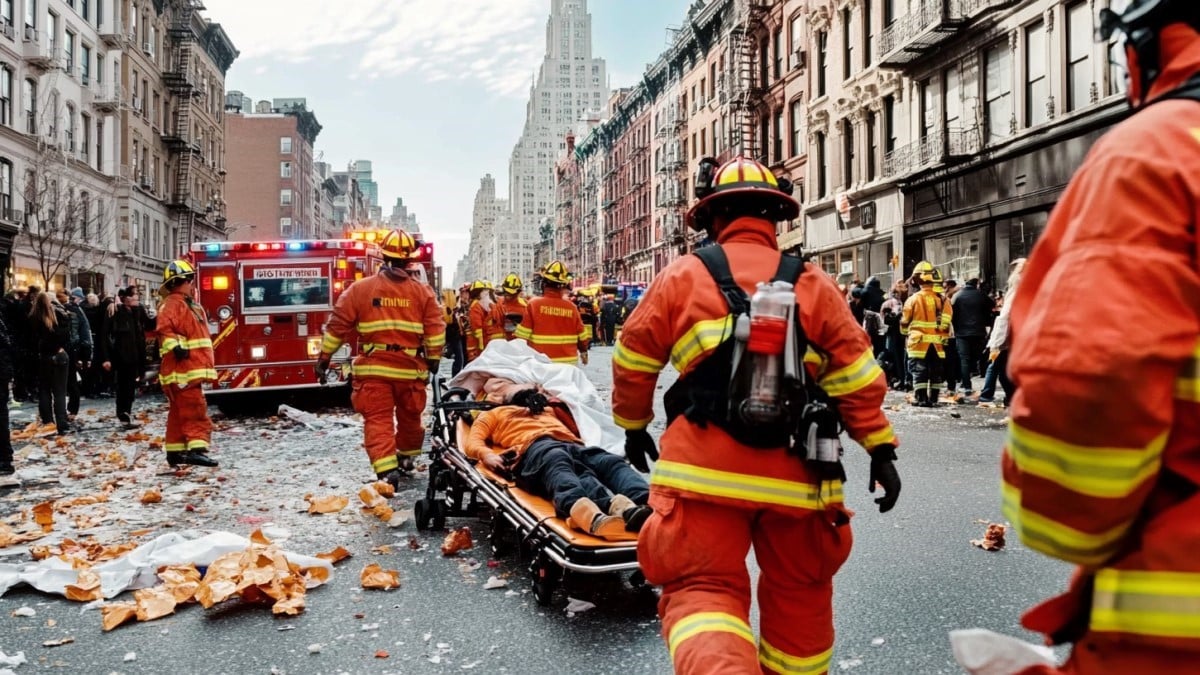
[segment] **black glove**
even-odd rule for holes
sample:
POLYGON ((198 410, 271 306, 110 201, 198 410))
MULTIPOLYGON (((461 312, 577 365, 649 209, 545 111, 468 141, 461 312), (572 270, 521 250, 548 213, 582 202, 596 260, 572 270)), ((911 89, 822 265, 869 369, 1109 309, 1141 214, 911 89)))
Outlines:
POLYGON ((884 491, 884 495, 874 500, 879 506, 880 513, 886 513, 894 507, 898 499, 901 489, 901 481, 894 464, 897 459, 894 446, 889 444, 877 446, 871 453, 871 462, 869 492, 874 493, 876 484, 881 485, 884 491))
POLYGON ((314 367, 314 372, 319 383, 325 383, 328 370, 330 366, 330 360, 327 358, 318 358, 318 359, 314 367))
POLYGON ((430 374, 433 375, 438 373, 440 368, 440 359, 426 359, 427 368, 430 374))
POLYGON ((639 430, 626 430, 626 437, 625 448, 626 458, 633 467, 644 473, 649 472, 650 468, 647 462, 647 456, 656 461, 658 460, 659 456, 655 442, 646 429, 639 430))
POLYGON ((173 354, 177 360, 183 360, 188 358, 190 354, 190 350, 181 346, 177 345, 172 350, 173 354))
POLYGON ((512 396, 512 404, 528 408, 531 413, 538 415, 542 413, 548 407, 549 403, 548 399, 544 394, 533 388, 521 390, 512 396))

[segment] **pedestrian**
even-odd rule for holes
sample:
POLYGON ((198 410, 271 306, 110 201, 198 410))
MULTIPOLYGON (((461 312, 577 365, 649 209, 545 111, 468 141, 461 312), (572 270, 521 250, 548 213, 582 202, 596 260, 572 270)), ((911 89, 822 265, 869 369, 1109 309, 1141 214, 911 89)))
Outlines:
MULTIPOLYGON (((84 302, 80 305, 86 318, 90 329, 94 354, 99 352, 99 334, 105 318, 104 307, 102 307, 100 297, 94 293, 88 293, 84 302)), ((83 396, 89 398, 97 398, 100 393, 100 386, 104 373, 98 355, 93 361, 91 366, 83 375, 81 390, 83 396)))
POLYGON ((168 464, 172 466, 187 465, 214 467, 219 463, 210 457, 212 422, 208 415, 202 384, 216 380, 213 350, 207 315, 203 307, 194 300, 195 286, 195 269, 187 260, 175 260, 166 266, 159 294, 165 296, 157 311, 156 329, 161 359, 159 380, 169 404, 164 443, 168 464))
POLYGON ((616 327, 620 318, 621 311, 621 307, 615 302, 615 298, 611 295, 606 295, 604 302, 601 308, 600 318, 603 336, 603 340, 606 346, 614 346, 616 338, 616 327))
POLYGON ((43 424, 55 424, 57 435, 62 436, 71 432, 67 411, 67 380, 71 359, 69 349, 72 337, 71 314, 47 293, 38 293, 34 298, 29 316, 36 357, 39 401, 39 416, 43 424))
MULTIPOLYGON (((105 398, 113 396, 115 372, 111 371, 106 371, 101 366, 96 380, 96 397, 105 398)), ((99 302, 99 312, 101 319, 101 325, 120 303, 120 298, 115 298, 106 292, 99 302)), ((141 292, 136 285, 132 285, 123 290, 133 289, 139 295, 139 305, 145 321, 145 330, 149 332, 154 331, 154 317, 149 314, 147 305, 140 303, 141 292)), ((144 374, 146 361, 143 361, 142 368, 144 374)))
POLYGON ((934 289, 941 283, 941 274, 928 261, 921 261, 914 268, 912 278, 919 286, 920 291, 906 299, 900 325, 901 332, 906 335, 906 347, 914 389, 913 405, 921 407, 937 407, 939 400, 938 384, 944 380, 945 348, 952 320, 952 309, 934 289))
POLYGON ((455 292, 445 288, 442 292, 443 314, 443 320, 446 325, 446 342, 444 353, 450 355, 452 362, 452 377, 457 375, 465 364, 465 354, 461 331, 456 312, 458 302, 455 292))
MULTIPOLYGON (((961 379, 960 362, 953 325, 951 325, 948 332, 945 343, 945 357, 943 361, 943 374, 945 378, 947 398, 951 401, 957 403, 963 400, 957 393, 958 384, 961 379)), ((939 293, 947 306, 951 306, 953 297, 957 295, 959 288, 957 281, 950 278, 943 285, 935 286, 935 292, 939 293)))
POLYGON ((569 270, 562 262, 555 260, 546 265, 539 273, 541 295, 528 303, 521 323, 517 330, 516 337, 525 341, 534 349, 557 363, 579 364, 580 359, 585 366, 588 362, 589 335, 577 306, 564 296, 569 292, 571 276, 569 270))
POLYGON ((40 364, 33 325, 30 317, 34 301, 41 292, 40 286, 31 285, 19 297, 13 313, 11 327, 16 343, 17 352, 19 356, 14 372, 14 398, 18 401, 39 402, 40 398, 38 385, 40 364))
POLYGON ((71 314, 71 339, 68 349, 71 359, 69 366, 67 387, 68 395, 68 413, 73 419, 78 413, 80 408, 82 376, 90 367, 94 357, 94 344, 92 338, 92 333, 85 314, 79 304, 85 297, 81 289, 77 288, 69 294, 64 290, 60 289, 56 291, 57 302, 71 314))
POLYGON ((16 472, 13 463, 14 458, 11 437, 8 394, 14 371, 14 366, 18 356, 12 335, 4 318, 0 313, 0 391, 4 392, 4 404, 0 411, 0 476, 10 476, 16 472))
POLYGON ((1007 371, 1011 334, 1010 314, 1012 309, 1012 301, 1019 286, 1026 261, 1023 257, 1010 263, 1008 282, 1001 309, 991 333, 987 346, 989 357, 989 365, 986 372, 985 381, 978 400, 981 405, 990 405, 994 403, 997 381, 1005 390, 1005 405, 1011 405, 1016 388, 1007 371))
POLYGON ((950 299, 953 310, 952 324, 960 365, 960 371, 964 400, 974 395, 972 377, 980 361, 980 356, 984 351, 993 304, 991 300, 979 290, 979 278, 973 278, 966 281, 964 287, 950 299))
POLYGON ((1135 114, 1096 141, 1059 200, 1022 273, 1019 290, 1007 300, 1012 331, 1009 372, 1017 386, 1002 467, 1006 515, 1028 548, 1077 565, 1065 593, 1027 612, 1021 623, 1054 643, 1074 645, 1061 669, 1042 668, 1042 673, 1195 673, 1200 662, 1200 470, 1200 275, 1198 225, 1200 146, 1200 4, 1192 0, 1133 0, 1101 10, 1099 38, 1118 63, 1128 66, 1127 95, 1135 114), (1103 289, 1080 289, 1084 280, 1099 280, 1103 289))
POLYGON ((510 273, 504 279, 500 288, 500 296, 494 305, 492 322, 500 326, 503 332, 503 338, 510 341, 515 339, 517 328, 522 320, 527 303, 521 295, 523 290, 523 282, 516 273, 510 273))
POLYGON ((386 235, 380 247, 385 262, 375 276, 357 282, 340 297, 327 324, 315 369, 319 381, 324 381, 332 355, 345 341, 357 339, 360 353, 352 363, 352 402, 356 411, 362 414, 365 446, 377 478, 398 485, 403 475, 414 471, 416 457, 421 454, 424 441, 423 413, 426 403, 426 383, 430 373, 437 373, 445 342, 445 325, 438 300, 430 287, 417 281, 405 271, 405 264, 419 248, 413 237, 403 230, 393 230, 386 235))
POLYGON ((900 482, 894 467, 896 438, 881 409, 887 381, 873 358, 867 336, 853 318, 835 283, 815 266, 779 253, 775 223, 799 218, 800 208, 790 189, 760 163, 739 156, 719 168, 711 158, 702 159, 696 178, 697 202, 686 215, 690 228, 703 231, 716 242, 672 263, 655 277, 638 310, 625 324, 613 356, 613 417, 626 431, 626 456, 642 471, 657 454, 648 430, 659 373, 670 361, 681 375, 667 396, 668 426, 661 439, 662 455, 650 477, 652 514, 642 529, 637 558, 648 581, 663 588, 658 610, 676 673, 827 672, 835 636, 832 615, 833 578, 851 549, 850 513, 843 507, 840 461, 806 462, 787 414, 768 423, 751 424, 739 414, 745 401, 730 400, 735 339, 733 329, 758 283, 796 281, 794 311, 805 336, 822 362, 802 364, 826 396, 832 398, 849 435, 871 452, 871 489, 878 480, 887 493, 876 501, 881 511, 890 511, 899 496, 900 482), (751 547, 762 572, 758 580, 760 638, 756 639, 749 623, 751 585, 745 562, 751 547))
POLYGON ((911 387, 906 353, 905 336, 901 333, 900 326, 904 303, 908 296, 908 284, 903 280, 899 280, 893 286, 889 296, 880 310, 887 328, 885 345, 888 356, 890 386, 897 391, 910 391, 911 387))
POLYGON ((131 286, 118 291, 120 304, 111 303, 102 323, 97 360, 102 362, 102 372, 113 374, 116 388, 116 417, 124 429, 129 430, 139 426, 133 421, 132 412, 137 386, 143 380, 146 357, 145 331, 150 321, 141 305, 137 287, 131 286))

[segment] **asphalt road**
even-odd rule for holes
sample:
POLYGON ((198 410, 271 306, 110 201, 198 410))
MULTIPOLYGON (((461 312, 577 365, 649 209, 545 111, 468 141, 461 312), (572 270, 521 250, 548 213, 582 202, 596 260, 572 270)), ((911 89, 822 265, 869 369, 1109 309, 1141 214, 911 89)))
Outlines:
MULTIPOLYGON (((97 611, 81 612, 78 604, 20 586, 0 598, 0 652, 24 652, 29 661, 15 672, 148 673, 425 673, 472 671, 487 673, 670 673, 651 591, 630 589, 621 577, 584 578, 547 609, 532 600, 525 564, 511 557, 489 563, 485 542, 455 558, 443 558, 438 550, 444 533, 416 533, 410 522, 395 529, 350 509, 336 516, 305 515, 305 493, 352 495, 370 477, 355 428, 338 424, 317 432, 284 420, 247 417, 222 421, 215 440, 223 466, 212 472, 173 477, 155 455, 139 458, 130 491, 156 482, 164 487, 164 503, 144 507, 128 497, 109 507, 101 525, 71 536, 95 536, 106 543, 128 540, 128 532, 152 524, 160 532, 217 529, 243 534, 267 524, 287 531, 283 547, 307 555, 345 545, 354 556, 338 565, 330 582, 308 592, 307 611, 296 617, 274 618, 268 608, 229 602, 207 611, 194 604, 158 621, 130 624, 103 634, 97 611), (401 571, 402 588, 389 592, 361 590, 358 573, 368 561, 401 571), (568 596, 596 604, 577 615, 567 612, 568 596), (508 588, 483 589, 490 575, 506 579, 508 588), (34 609, 35 617, 10 617, 20 606, 34 609), (42 643, 67 637, 75 642, 52 648, 42 643), (371 553, 379 545, 393 545, 390 553, 371 553)), ((847 504, 856 511, 854 552, 836 580, 835 612, 838 635, 831 673, 955 673, 947 631, 976 626, 1033 639, 1017 626, 1022 610, 1063 586, 1069 570, 1011 542, 1003 552, 987 553, 968 544, 984 532, 982 521, 999 519, 998 467, 1003 411, 964 407, 919 412, 889 398, 889 412, 902 438, 899 466, 905 490, 895 511, 879 515, 866 490, 868 462, 858 447, 847 447, 847 504)), ((91 478, 63 479, 61 483, 0 491, 0 517, 40 501, 88 492, 91 478)), ((109 433, 108 401, 86 402, 85 429, 74 441, 79 455, 102 454, 123 441, 109 433)), ((587 372, 601 390, 609 390, 608 348, 597 348, 587 372)), ((42 459, 27 459, 18 451, 18 464, 64 474, 54 452, 42 459)), ((393 501, 398 509, 410 508, 423 486, 416 480, 393 501)), ((161 427, 161 407, 139 404, 152 413, 148 434, 161 427)), ((477 521, 450 521, 453 526, 467 526, 482 540, 487 528, 477 521)), ((28 557, 0 550, 0 562, 20 562, 28 557)), ((27 408, 15 416, 16 426, 29 419, 27 408)), ((328 419, 353 422, 349 415, 334 413, 328 419)))

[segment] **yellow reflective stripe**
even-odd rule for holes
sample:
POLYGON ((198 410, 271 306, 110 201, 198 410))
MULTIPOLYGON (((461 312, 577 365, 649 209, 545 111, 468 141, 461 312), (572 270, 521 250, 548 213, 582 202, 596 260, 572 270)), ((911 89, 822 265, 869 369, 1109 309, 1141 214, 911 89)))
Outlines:
MULTIPOLYGON (((519 324, 514 333, 515 337, 524 340, 529 340, 532 335, 532 329, 519 324)), ((481 336, 482 331, 475 331, 477 338, 481 336)))
POLYGON ((1194 355, 1185 365, 1176 381, 1175 388, 1175 399, 1191 402, 1200 403, 1200 346, 1198 346, 1194 355))
POLYGON ((677 650, 682 643, 691 638, 706 633, 730 633, 741 637, 750 643, 754 644, 754 636, 748 624, 745 620, 731 614, 720 612, 700 612, 683 617, 672 627, 668 636, 669 652, 673 660, 677 650))
POLYGON ((398 469, 399 465, 399 461, 397 455, 390 455, 372 462, 372 469, 378 474, 394 469, 398 469))
POLYGON ((534 344, 557 345, 576 345, 580 338, 575 335, 553 335, 531 334, 525 339, 534 344))
POLYGON ((209 442, 204 440, 197 439, 187 441, 186 446, 186 450, 209 449, 209 442))
POLYGON ((584 330, 577 334, 578 341, 585 341, 591 339, 591 332, 590 328, 585 328, 584 330))
POLYGON ((790 655, 772 646, 764 639, 760 638, 759 647, 759 660, 761 664, 779 673, 823 673, 827 671, 831 661, 833 652, 832 647, 821 653, 812 656, 802 657, 790 655))
POLYGON ((415 457, 419 456, 424 453, 420 448, 413 450, 414 449, 406 450, 396 450, 398 456, 411 457, 415 457))
POLYGON ((206 379, 213 380, 217 379, 217 374, 215 369, 208 368, 164 374, 160 373, 159 379, 161 384, 187 384, 196 380, 206 379))
POLYGON ((1090 630, 1106 632, 1116 632, 1163 637, 1200 639, 1200 573, 1162 572, 1102 569, 1095 575, 1090 630))
POLYGON ((559 357, 551 358, 550 360, 555 363, 574 364, 578 364, 578 356, 571 356, 567 357, 559 357))
POLYGON ((873 432, 858 440, 859 444, 868 450, 884 444, 896 445, 896 437, 892 426, 889 424, 884 428, 875 432, 873 432))
POLYGON ((612 362, 621 367, 628 370, 652 374, 658 374, 665 367, 665 363, 631 350, 618 340, 612 356, 612 362))
POLYGON ((416 380, 426 378, 428 374, 426 370, 405 369, 373 364, 355 364, 352 369, 353 376, 370 377, 378 377, 387 379, 410 380, 416 380))
POLYGON ((426 346, 433 347, 442 347, 446 344, 445 333, 425 337, 424 342, 426 346))
POLYGON ((818 384, 829 396, 838 397, 850 395, 870 385, 883 373, 878 365, 871 350, 867 350, 854 362, 850 365, 827 374, 818 380, 818 384))
POLYGON ((638 430, 645 429, 653 419, 653 415, 641 420, 630 420, 617 415, 614 411, 613 416, 614 423, 619 427, 626 430, 638 430))
POLYGON ((1121 498, 1129 495, 1146 480, 1158 473, 1161 463, 1161 455, 1166 444, 1168 434, 1164 432, 1143 448, 1093 447, 1071 444, 1031 431, 1014 423, 1009 426, 1008 449, 1015 462, 1022 471, 1056 483, 1067 489, 1088 496, 1104 498, 1121 498))
POLYGON ((685 490, 696 493, 760 503, 815 510, 844 500, 841 480, 823 481, 819 484, 805 483, 723 471, 670 461, 661 460, 656 463, 650 480, 651 484, 685 490))
POLYGON ((1002 482, 1002 511, 1004 516, 1015 528, 1022 542, 1031 549, 1056 558, 1078 564, 1093 566, 1104 562, 1116 553, 1129 529, 1129 524, 1124 524, 1107 531, 1094 534, 1080 531, 1024 508, 1021 502, 1021 492, 1018 487, 1002 482))
POLYGON ((342 345, 344 341, 328 333, 323 336, 321 347, 322 353, 331 354, 337 351, 342 345))
MULTIPOLYGON (((378 350, 387 351, 390 345, 385 343, 364 343, 360 345, 361 351, 365 354, 370 354, 378 350)), ((415 348, 402 348, 395 351, 409 356, 416 356, 419 351, 415 348)))
POLYGON ((160 356, 172 351, 177 346, 181 344, 177 338, 169 337, 160 342, 160 356))
POLYGON ((424 326, 422 323, 399 320, 380 320, 368 322, 360 322, 355 325, 359 333, 364 334, 389 330, 396 330, 404 332, 419 333, 424 333, 424 326))
POLYGON ((733 332, 733 323, 731 315, 715 319, 698 322, 677 341, 671 350, 671 364, 681 373, 695 360, 719 346, 723 341, 731 336, 733 332))
POLYGON ((211 338, 201 338, 181 341, 181 345, 187 349, 191 349, 212 348, 212 343, 211 338))
POLYGON ((164 450, 167 452, 181 452, 186 451, 187 447, 185 443, 164 443, 164 450))

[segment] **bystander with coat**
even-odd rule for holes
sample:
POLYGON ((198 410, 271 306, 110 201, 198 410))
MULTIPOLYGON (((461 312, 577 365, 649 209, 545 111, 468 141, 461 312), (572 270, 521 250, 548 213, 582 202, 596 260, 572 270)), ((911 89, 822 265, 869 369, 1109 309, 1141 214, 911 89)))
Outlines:
POLYGON ((972 377, 977 368, 986 345, 988 324, 990 324, 994 302, 979 289, 979 278, 973 278, 966 281, 965 286, 952 297, 954 335, 960 364, 960 374, 964 397, 970 397, 974 394, 972 377))
POLYGON ((68 351, 70 358, 67 387, 68 399, 68 414, 73 417, 78 414, 81 398, 81 377, 90 367, 94 354, 94 345, 90 328, 86 316, 77 302, 85 297, 81 289, 76 288, 70 294, 61 289, 56 292, 57 301, 72 317, 70 324, 71 336, 68 351))
POLYGON ((14 371, 14 367, 17 356, 12 335, 4 318, 0 315, 0 389, 6 394, 4 404, 0 408, 0 476, 8 476, 15 473, 13 462, 13 453, 7 395, 14 371))
POLYGON ((116 416, 124 429, 132 429, 138 426, 133 420, 132 411, 137 385, 143 380, 146 355, 145 331, 150 324, 150 320, 141 304, 137 286, 130 286, 118 292, 119 302, 110 304, 105 316, 100 333, 98 359, 104 372, 113 374, 116 393, 116 416))
POLYGON ((33 301, 29 318, 36 362, 39 398, 39 416, 43 424, 54 423, 59 436, 67 434, 71 429, 67 414, 67 380, 71 359, 68 349, 71 341, 71 314, 48 293, 39 293, 33 301))

